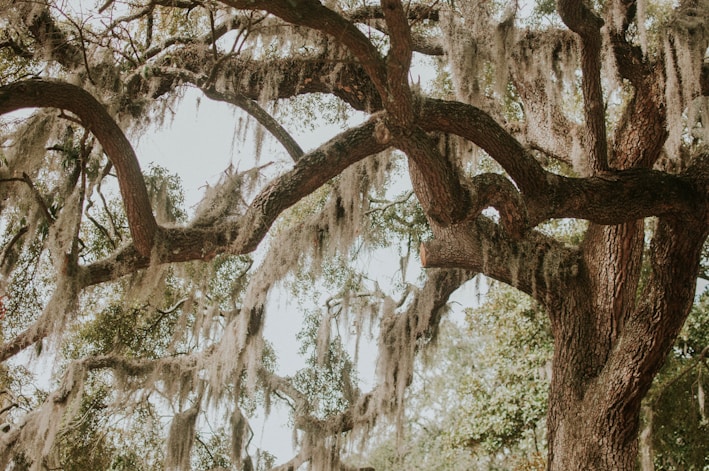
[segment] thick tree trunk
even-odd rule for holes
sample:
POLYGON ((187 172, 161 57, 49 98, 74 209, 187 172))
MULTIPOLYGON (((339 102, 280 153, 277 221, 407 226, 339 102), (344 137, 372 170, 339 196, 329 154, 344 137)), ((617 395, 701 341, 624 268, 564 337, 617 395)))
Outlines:
POLYGON ((555 340, 555 349, 548 415, 549 470, 635 470, 638 465, 638 437, 641 402, 670 349, 689 311, 693 298, 699 255, 706 231, 701 222, 660 220, 649 252, 651 272, 639 295, 644 227, 640 222, 614 226, 590 226, 583 245, 584 269, 582 275, 563 289, 554 304, 549 306, 555 340))
POLYGON ((622 410, 604 402, 602 398, 575 398, 572 389, 559 384, 562 381, 555 381, 550 397, 549 426, 549 470, 576 470, 619 471, 636 469, 637 441, 633 438, 637 429, 639 406, 622 410))

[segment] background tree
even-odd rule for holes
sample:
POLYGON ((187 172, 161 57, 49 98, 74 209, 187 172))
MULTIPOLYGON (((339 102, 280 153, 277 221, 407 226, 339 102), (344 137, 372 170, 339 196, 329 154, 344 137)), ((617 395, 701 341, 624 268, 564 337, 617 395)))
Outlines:
POLYGON ((306 463, 325 469, 340 467, 344 436, 366 434, 380 415, 394 415, 403 430, 403 404, 417 352, 435 336, 449 295, 478 272, 529 294, 547 313, 554 346, 547 417, 549 469, 633 469, 637 463, 641 404, 690 311, 707 231, 706 95, 709 90, 709 68, 704 64, 709 8, 705 0, 686 0, 674 5, 644 1, 540 2, 533 13, 491 2, 262 0, 110 2, 83 12, 53 1, 3 3, 1 113, 38 108, 23 120, 4 123, 1 186, 3 244, 0 259, 4 311, 0 357, 14 369, 30 346, 41 352, 99 319, 114 320, 133 334, 98 341, 71 357, 51 347, 60 364, 55 387, 12 412, 11 424, 0 439, 0 465, 62 466, 61 442, 72 422, 100 391, 91 387, 99 377, 112 385, 110 397, 98 397, 133 415, 143 406, 171 411, 172 421, 163 429, 165 467, 188 469, 211 411, 218 410, 231 434, 229 450, 232 467, 253 466, 248 412, 256 398, 267 407, 271 394, 288 398, 297 420, 299 452, 285 467, 306 463), (275 375, 263 334, 270 290, 309 266, 313 280, 328 276, 328 267, 364 269, 365 252, 387 246, 397 249, 403 281, 384 288, 372 275, 343 278, 317 325, 321 347, 339 322, 358 333, 370 326, 377 335, 379 383, 366 394, 345 379, 343 401, 322 416, 289 379, 275 375), (180 100, 186 87, 242 109, 284 147, 279 171, 257 165, 242 173, 230 167, 187 222, 176 215, 164 174, 158 186, 143 176, 130 140, 163 121, 166 111, 180 100), (283 109, 308 109, 295 97, 317 93, 335 97, 360 119, 330 140, 307 153, 278 121, 283 109), (554 237, 543 224, 563 218, 588 221, 583 236, 572 244, 554 237), (414 285, 406 277, 410 252, 420 236, 425 279, 414 285), (412 64, 425 60, 440 73, 435 90, 413 78, 412 64), (103 196, 102 184, 114 179, 120 191, 120 211, 103 196), (484 153, 496 166, 476 168, 474 162, 484 153), (258 264, 244 256, 261 247, 258 264), (386 228, 376 223, 387 212, 386 228))
POLYGON ((385 428, 378 439, 372 441, 370 450, 364 454, 366 463, 378 470, 424 470, 545 469, 545 413, 549 379, 546 371, 551 361, 551 337, 544 313, 535 307, 529 298, 508 287, 498 286, 488 290, 485 302, 473 309, 468 309, 464 320, 442 322, 435 351, 418 362, 414 380, 408 392, 406 407, 406 436, 398 437, 391 427, 385 428))

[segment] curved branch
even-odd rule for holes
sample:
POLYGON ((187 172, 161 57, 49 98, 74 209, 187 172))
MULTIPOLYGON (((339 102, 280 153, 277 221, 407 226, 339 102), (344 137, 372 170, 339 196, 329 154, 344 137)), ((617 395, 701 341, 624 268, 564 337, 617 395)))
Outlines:
MULTIPOLYGON (((245 254, 256 248, 278 216, 286 209, 324 184, 350 165, 366 157, 385 150, 389 145, 377 142, 373 137, 379 115, 359 126, 345 132, 300 158, 292 170, 275 179, 257 195, 243 215, 231 221, 218 221, 208 228, 160 228, 158 237, 159 243, 152 262, 165 263, 210 259, 220 253, 245 254)), ((148 266, 150 258, 139 253, 134 246, 128 246, 109 258, 80 268, 80 279, 83 286, 98 284, 148 266)))
POLYGON ((484 150, 504 168, 525 196, 534 195, 544 195, 547 191, 546 179, 547 173, 531 154, 510 134, 504 129, 488 114, 474 106, 458 102, 430 99, 425 99, 422 104, 417 123, 424 131, 440 131, 457 135, 474 143, 484 150))
POLYGON ((273 14, 292 24, 304 26, 326 33, 348 48, 351 53, 355 55, 375 86, 384 101, 387 96, 387 90, 386 67, 377 49, 361 31, 351 22, 347 20, 337 13, 324 6, 317 0, 224 0, 224 4, 240 9, 261 9, 273 14))
POLYGON ((119 126, 102 105, 90 94, 81 88, 67 83, 52 80, 32 79, 0 87, 0 115, 23 108, 42 107, 53 107, 71 111, 78 116, 86 128, 94 134, 116 169, 120 190, 124 203, 132 237, 139 252, 147 256, 151 251, 158 226, 153 214, 148 194, 138 161, 132 146, 119 126))
POLYGON ((440 153, 432 139, 420 129, 409 130, 408 135, 394 138, 394 142, 409 158, 409 170, 414 189, 421 204, 426 214, 438 224, 449 225, 460 221, 467 216, 470 206, 469 192, 460 182, 457 169, 450 159, 440 153))
POLYGON ((473 193, 473 198, 468 218, 472 219, 477 217, 484 209, 491 207, 497 210, 500 216, 500 224, 512 238, 521 238, 528 230, 529 224, 526 205, 521 195, 510 181, 501 174, 485 173, 476 176, 472 179, 473 193))
POLYGON ((248 113, 280 142, 295 162, 303 155, 303 150, 283 126, 256 102, 243 94, 236 91, 218 91, 215 85, 202 86, 203 84, 214 82, 204 76, 193 73, 185 69, 156 67, 150 70, 157 76, 167 78, 169 82, 175 83, 175 79, 198 86, 207 97, 215 101, 219 101, 237 106, 248 113))
MULTIPOLYGON (((638 169, 611 171, 589 178, 569 178, 546 172, 528 151, 488 115, 476 107, 460 103, 429 99, 423 103, 418 123, 425 131, 440 131, 456 134, 469 140, 482 148, 505 169, 520 190, 527 207, 529 220, 532 227, 550 218, 574 217, 602 224, 617 224, 645 217, 673 214, 698 215, 698 210, 706 204, 706 191, 698 182, 697 174, 708 165, 706 158, 697 158, 693 168, 681 177, 647 169, 638 169)), ((646 152, 638 155, 642 157, 650 154, 646 152)))

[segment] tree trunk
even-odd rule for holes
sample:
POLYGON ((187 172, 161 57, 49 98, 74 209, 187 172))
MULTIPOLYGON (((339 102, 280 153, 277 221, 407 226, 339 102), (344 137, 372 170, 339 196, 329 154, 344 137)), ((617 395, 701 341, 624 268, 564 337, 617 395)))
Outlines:
POLYGON ((641 402, 670 349, 687 315, 693 298, 699 255, 706 231, 700 222, 659 220, 650 251, 651 274, 639 293, 643 244, 644 224, 638 222, 615 226, 590 226, 583 245, 584 269, 582 275, 561 290, 556 301, 549 307, 555 341, 555 348, 548 416, 549 470, 636 470, 638 465, 638 436, 641 402))

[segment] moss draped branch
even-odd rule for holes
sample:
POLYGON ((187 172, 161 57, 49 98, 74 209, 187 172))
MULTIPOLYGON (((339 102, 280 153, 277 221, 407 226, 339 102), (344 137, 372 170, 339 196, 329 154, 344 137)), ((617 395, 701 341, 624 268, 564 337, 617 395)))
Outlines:
POLYGON ((259 9, 267 11, 292 24, 303 26, 322 32, 334 38, 351 52, 357 58, 378 91, 384 101, 387 96, 387 88, 386 67, 384 61, 376 48, 372 43, 354 24, 332 10, 323 6, 318 0, 225 0, 224 4, 240 9, 250 10, 259 9))
POLYGON ((423 130, 446 132, 464 137, 482 148, 505 169, 521 192, 528 213, 531 227, 551 218, 575 217, 603 224, 618 224, 640 218, 668 214, 695 214, 706 197, 706 190, 697 183, 696 173, 698 168, 707 165, 705 158, 697 159, 694 170, 689 170, 681 177, 647 169, 616 170, 586 178, 574 178, 564 177, 545 171, 528 150, 486 113, 472 105, 429 99, 424 102, 417 122, 423 130))
POLYGON ((70 111, 79 117, 85 128, 95 135, 116 170, 121 194, 123 199, 132 237, 138 251, 145 256, 151 251, 158 226, 152 211, 148 194, 138 161, 132 146, 119 126, 103 105, 90 94, 81 88, 67 83, 52 80, 34 79, 12 83, 0 88, 0 114, 5 114, 23 108, 52 107, 70 111))
MULTIPOLYGON (((277 217, 286 209, 324 184, 350 165, 368 156, 373 155, 386 149, 387 145, 379 143, 372 137, 375 131, 377 117, 359 126, 347 131, 300 158, 291 170, 276 178, 259 192, 243 215, 231 221, 217 221, 211 228, 164 228, 159 231, 159 243, 153 260, 160 263, 179 262, 202 259, 209 259, 219 253, 243 254, 254 250, 266 234, 277 217)), ((82 283, 87 286, 111 280, 149 265, 150 259, 138 253, 134 246, 128 246, 108 259, 81 268, 82 283)))

